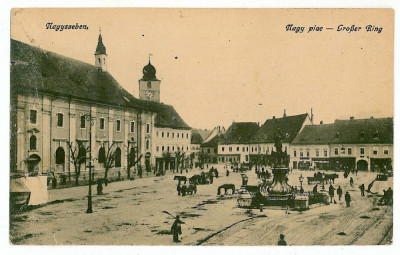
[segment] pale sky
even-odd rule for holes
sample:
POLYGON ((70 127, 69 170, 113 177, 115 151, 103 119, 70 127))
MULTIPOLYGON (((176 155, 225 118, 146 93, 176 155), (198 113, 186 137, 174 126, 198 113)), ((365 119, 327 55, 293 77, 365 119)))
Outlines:
POLYGON ((110 9, 25 9, 13 11, 11 19, 11 38, 48 50, 92 64, 100 27, 102 31, 103 41, 107 49, 109 73, 127 90, 138 98, 138 81, 142 76, 142 67, 147 64, 149 52, 153 55, 151 62, 157 68, 157 76, 161 81, 161 102, 173 105, 182 118, 193 128, 209 128, 219 125, 227 127, 234 121, 246 121, 263 122, 273 116, 281 117, 285 108, 288 116, 313 111, 316 123, 322 120, 326 123, 352 116, 360 118, 393 116, 393 44, 393 10, 319 9, 110 9), (87 25, 89 30, 65 30, 61 32, 45 29, 48 22, 61 25, 78 23, 87 25), (362 27, 361 31, 348 33, 335 31, 340 24, 347 26, 355 25, 362 27), (296 33, 285 29, 288 24, 306 27, 304 33, 296 33), (315 25, 335 29, 308 33, 308 27, 315 25), (367 24, 383 28, 381 33, 364 31, 367 24))

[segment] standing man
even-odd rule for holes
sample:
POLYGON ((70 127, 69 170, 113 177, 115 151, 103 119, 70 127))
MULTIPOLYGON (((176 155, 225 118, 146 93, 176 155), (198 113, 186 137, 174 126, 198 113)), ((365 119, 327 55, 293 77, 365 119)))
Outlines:
POLYGON ((349 207, 350 207, 351 198, 349 192, 347 191, 345 195, 346 206, 349 207))
POLYGON ((315 185, 313 189, 314 196, 315 194, 316 196, 317 192, 318 185, 315 185))
POLYGON ((280 234, 280 238, 278 242, 278 245, 281 246, 286 246, 287 244, 285 240, 284 239, 284 235, 282 234, 280 234))
POLYGON ((339 201, 341 201, 342 192, 343 192, 341 187, 339 186, 337 190, 337 194, 339 198, 339 201))
POLYGON ((361 196, 365 196, 364 191, 365 193, 365 188, 364 184, 361 184, 359 187, 361 192, 361 196))
POLYGON ((173 235, 173 242, 180 242, 179 239, 179 235, 182 234, 181 227, 182 221, 180 221, 179 215, 177 215, 175 220, 171 228, 171 232, 173 235))
POLYGON ((334 196, 334 191, 335 189, 332 185, 332 183, 329 187, 330 202, 331 204, 332 202, 332 200, 334 196))
POLYGON ((354 181, 352 177, 350 177, 350 184, 352 188, 354 184, 354 181))
POLYGON ((181 187, 180 183, 178 183, 177 188, 178 196, 182 195, 181 194, 181 187))

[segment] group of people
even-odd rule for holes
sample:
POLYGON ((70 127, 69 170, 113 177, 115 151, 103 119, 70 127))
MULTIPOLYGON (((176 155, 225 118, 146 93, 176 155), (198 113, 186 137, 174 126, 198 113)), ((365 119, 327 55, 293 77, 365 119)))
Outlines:
POLYGON ((383 195, 381 199, 379 200, 378 204, 385 205, 392 205, 393 201, 393 191, 391 187, 389 187, 388 190, 383 190, 383 195))

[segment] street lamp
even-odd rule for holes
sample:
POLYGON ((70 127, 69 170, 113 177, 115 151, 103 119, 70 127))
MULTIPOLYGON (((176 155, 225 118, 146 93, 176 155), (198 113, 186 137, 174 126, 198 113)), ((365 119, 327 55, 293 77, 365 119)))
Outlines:
POLYGON ((303 178, 302 173, 299 178, 300 185, 300 189, 304 188, 302 186, 302 185, 304 177, 303 178))
POLYGON ((89 113, 90 114, 84 114, 85 119, 90 122, 89 127, 89 181, 88 200, 88 205, 86 213, 91 213, 93 212, 92 207, 92 191, 91 187, 92 181, 92 140, 92 127, 94 124, 94 122, 91 113, 91 109, 89 113))

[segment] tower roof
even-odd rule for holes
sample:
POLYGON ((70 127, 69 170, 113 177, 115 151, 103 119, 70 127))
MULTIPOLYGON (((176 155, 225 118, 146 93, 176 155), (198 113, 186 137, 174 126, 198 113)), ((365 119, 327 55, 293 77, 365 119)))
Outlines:
POLYGON ((99 35, 98 42, 96 49, 95 55, 104 54, 106 55, 106 48, 103 43, 102 41, 102 37, 100 33, 99 35))
POLYGON ((143 76, 142 80, 147 81, 152 81, 157 80, 156 75, 156 70, 155 68, 151 63, 149 58, 149 62, 148 65, 144 66, 143 71, 143 76))

